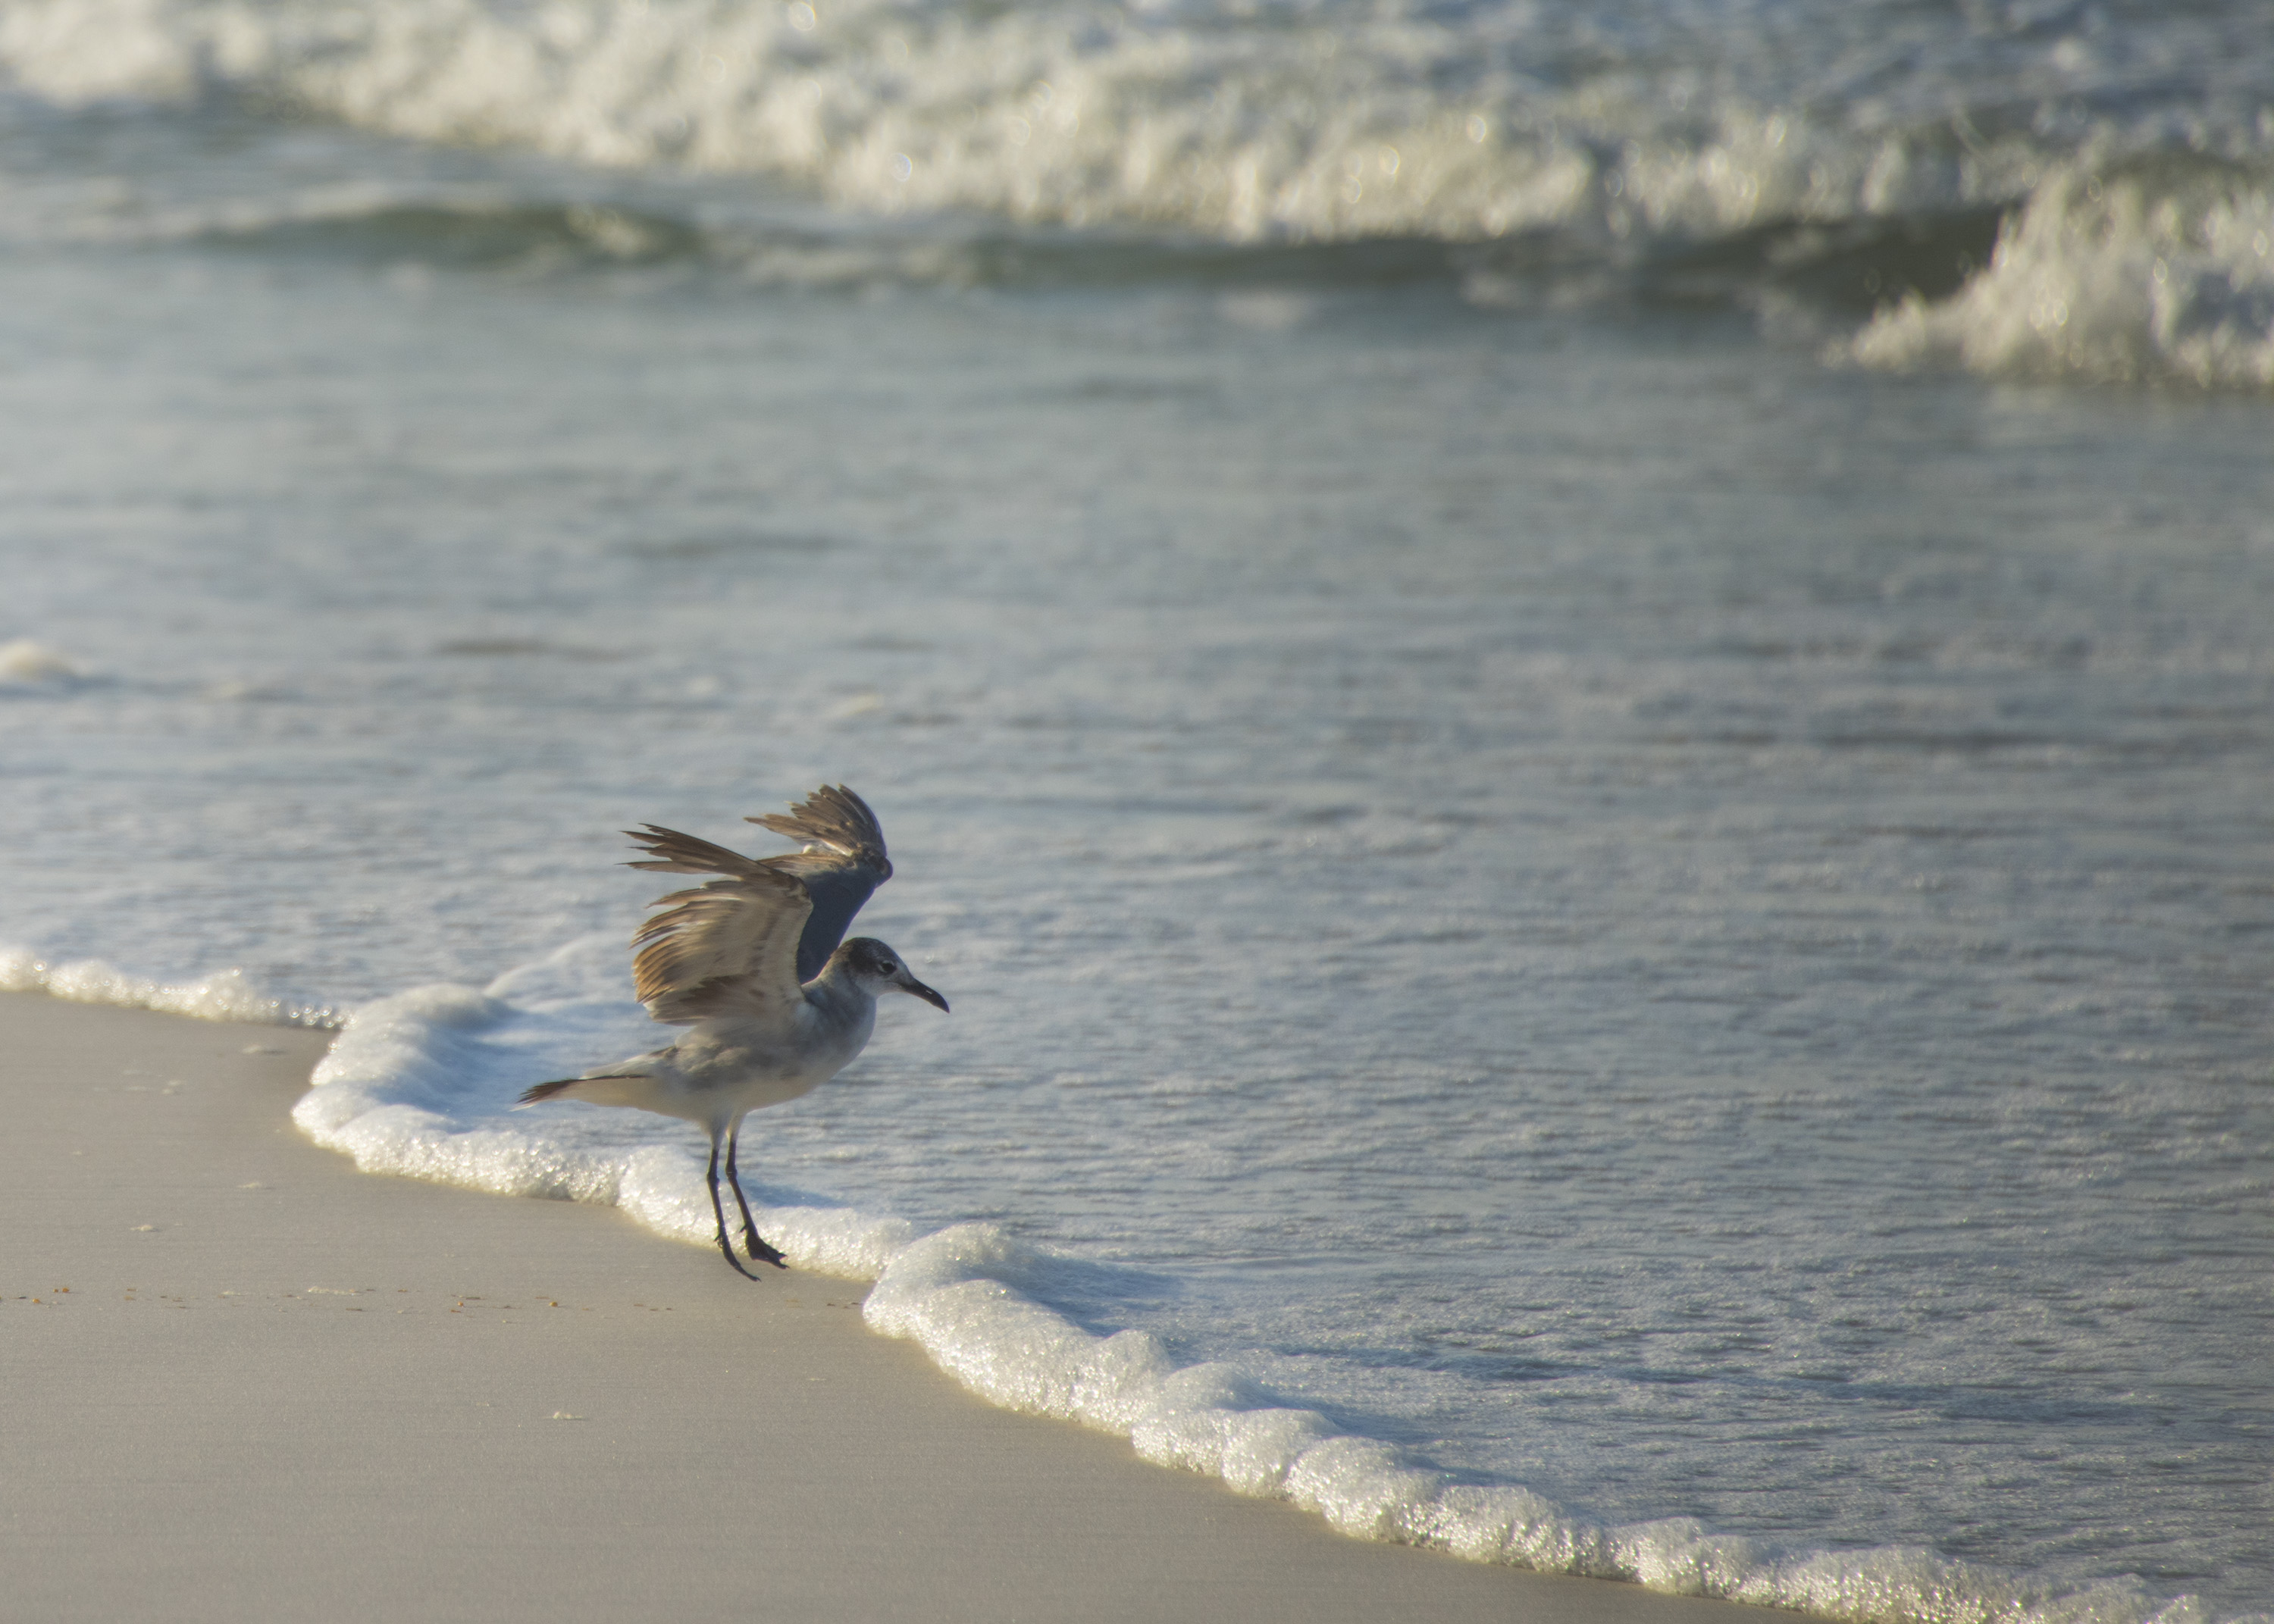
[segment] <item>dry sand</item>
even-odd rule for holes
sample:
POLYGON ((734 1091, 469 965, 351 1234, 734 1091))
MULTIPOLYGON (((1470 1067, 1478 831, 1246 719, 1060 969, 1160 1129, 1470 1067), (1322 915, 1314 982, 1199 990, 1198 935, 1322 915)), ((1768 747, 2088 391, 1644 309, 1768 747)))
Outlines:
POLYGON ((365 1174, 301 1138, 286 1118, 326 1037, 1 994, 0 1357, 8 1401, 0 1472, 0 1613, 23 1620, 634 1619, 727 1616, 782 1620, 1566 1620, 1570 1624, 1726 1624, 1766 1612, 1506 1569, 1340 1538, 1311 1515, 1136 1460, 1125 1440, 985 1407, 931 1368, 915 1348, 863 1330, 857 1283, 794 1273, 749 1284, 706 1251, 662 1243, 604 1208, 519 1200, 365 1174))

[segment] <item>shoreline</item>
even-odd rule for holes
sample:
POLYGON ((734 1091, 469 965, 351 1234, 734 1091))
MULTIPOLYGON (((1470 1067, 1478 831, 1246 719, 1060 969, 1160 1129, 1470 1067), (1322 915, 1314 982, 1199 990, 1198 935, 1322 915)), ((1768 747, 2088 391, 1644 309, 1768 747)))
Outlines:
POLYGON ((862 1283, 794 1272, 752 1287, 701 1249, 663 1245, 611 1210, 364 1174, 294 1130, 288 1114, 333 1034, 0 994, 0 1054, 13 1128, 0 1144, 11 1263, 0 1284, 0 1326, 21 1397, 0 1472, 11 1592, 29 1617, 192 1619, 328 1614, 353 1599, 435 1618, 614 1617, 763 1601, 779 1617, 938 1619, 1541 1619, 1600 1624, 1703 1624, 1773 1611, 1486 1564, 1337 1535, 1310 1513, 1137 1459, 1125 1440, 987 1405, 934 1368, 917 1348, 862 1326, 862 1283))

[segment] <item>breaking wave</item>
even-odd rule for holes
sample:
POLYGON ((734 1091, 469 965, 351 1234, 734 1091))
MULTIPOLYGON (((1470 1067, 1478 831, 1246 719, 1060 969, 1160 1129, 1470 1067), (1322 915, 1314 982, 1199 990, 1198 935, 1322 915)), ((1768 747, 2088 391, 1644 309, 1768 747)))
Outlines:
MULTIPOLYGON (((2274 212, 2274 41, 2240 5, 2172 19, 2157 8, 1985 4, 1929 23, 1887 8, 1728 0, 1697 11, 1611 4, 1577 18, 1505 4, 1314 4, 1261 6, 914 4, 887 0, 591 0, 533 7, 492 0, 414 0, 381 7, 232 0, 26 0, 0 17, 0 74, 54 108, 233 103, 282 128, 316 120, 436 145, 516 149, 619 173, 767 177, 869 220, 917 222, 914 239, 739 229, 698 203, 678 212, 591 201, 333 198, 262 220, 205 215, 194 231, 320 247, 410 241, 452 264, 723 262, 765 284, 1113 276, 1223 269, 1209 245, 1404 244, 1388 274, 1453 278, 1475 302, 1501 305, 1593 295, 1766 303, 1792 294, 1864 327, 1838 352, 1872 366, 1959 365, 1997 375, 2274 387, 2274 266, 2263 246, 2274 212), (1017 237, 1016 229, 1106 233, 1104 247, 1017 237)), ((1344 261, 1311 258, 1277 271, 1348 274, 1344 261)))
POLYGON ((1951 297, 1932 304, 1915 296, 1878 314, 1848 348, 1866 365, 1901 369, 1939 362, 2003 377, 2120 382, 2182 382, 2214 388, 2274 388, 2274 177, 2263 166, 2168 161, 2104 173, 2076 164, 2039 186, 2002 233, 1989 266, 1951 297))

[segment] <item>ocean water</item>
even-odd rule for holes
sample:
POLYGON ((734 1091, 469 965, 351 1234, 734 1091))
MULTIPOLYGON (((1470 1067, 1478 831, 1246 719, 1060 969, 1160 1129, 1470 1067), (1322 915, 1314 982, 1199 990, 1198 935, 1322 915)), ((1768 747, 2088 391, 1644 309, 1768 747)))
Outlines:
POLYGON ((617 831, 649 820, 767 851, 742 818, 841 779, 877 807, 899 872, 862 916, 955 1005, 887 1007, 868 1056, 828 1089, 751 1120, 745 1178, 797 1264, 876 1279, 868 1316, 993 1399, 1126 1432, 1141 1455, 1312 1506, 1349 1532, 1856 1620, 2220 1624, 2274 1611, 2274 31, 2254 4, 926 4, 20 2, 0 18, 0 985, 345 1028, 297 1120, 370 1169, 615 1204, 667 1237, 706 1242, 699 1146, 681 1124, 586 1107, 506 1108, 526 1082, 651 1044, 621 945, 656 890, 617 831))

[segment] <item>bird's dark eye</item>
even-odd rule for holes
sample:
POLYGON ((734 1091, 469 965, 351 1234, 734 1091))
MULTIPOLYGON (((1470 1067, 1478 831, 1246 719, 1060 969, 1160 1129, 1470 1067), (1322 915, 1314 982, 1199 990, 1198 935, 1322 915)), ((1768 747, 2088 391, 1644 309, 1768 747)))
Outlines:
POLYGON ((888 976, 896 974, 896 966, 893 962, 889 959, 884 959, 879 961, 877 967, 878 974, 888 976))

